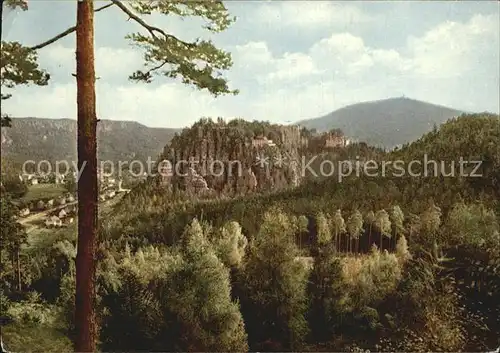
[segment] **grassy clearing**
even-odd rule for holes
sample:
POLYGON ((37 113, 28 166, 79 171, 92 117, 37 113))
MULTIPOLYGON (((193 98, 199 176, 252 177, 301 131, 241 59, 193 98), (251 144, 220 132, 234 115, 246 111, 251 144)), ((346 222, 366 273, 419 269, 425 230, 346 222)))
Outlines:
POLYGON ((67 192, 64 186, 60 184, 39 184, 37 185, 33 185, 28 188, 28 191, 25 196, 20 199, 21 202, 26 203, 41 200, 48 200, 56 198, 63 195, 67 192))
POLYGON ((14 352, 72 352, 72 345, 70 340, 61 332, 59 330, 40 325, 32 325, 12 324, 1 327, 2 331, 3 340, 8 350, 14 352))

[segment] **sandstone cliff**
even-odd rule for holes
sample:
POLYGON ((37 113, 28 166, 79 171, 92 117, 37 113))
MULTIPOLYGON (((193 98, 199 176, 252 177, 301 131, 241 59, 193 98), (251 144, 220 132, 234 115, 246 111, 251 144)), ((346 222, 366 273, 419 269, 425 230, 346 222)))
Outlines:
POLYGON ((276 190, 298 185, 301 179, 298 166, 295 162, 300 161, 299 150, 303 141, 298 127, 274 125, 264 122, 249 122, 238 119, 226 123, 221 119, 214 121, 207 119, 203 119, 176 135, 164 149, 162 159, 170 161, 162 174, 161 180, 163 184, 195 193, 207 193, 213 195, 226 195, 245 194, 257 191, 276 190))

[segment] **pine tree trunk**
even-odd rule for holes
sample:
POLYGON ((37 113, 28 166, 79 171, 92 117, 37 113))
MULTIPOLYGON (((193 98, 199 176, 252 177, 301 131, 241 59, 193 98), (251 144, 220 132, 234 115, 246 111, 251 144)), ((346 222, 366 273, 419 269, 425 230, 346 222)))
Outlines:
POLYGON ((76 327, 75 352, 95 352, 97 332, 94 310, 95 302, 95 257, 97 225, 97 179, 96 128, 97 122, 95 106, 94 34, 93 11, 93 0, 85 0, 77 2, 76 54, 78 141, 78 169, 83 168, 78 184, 78 242, 76 264, 75 329, 76 327))

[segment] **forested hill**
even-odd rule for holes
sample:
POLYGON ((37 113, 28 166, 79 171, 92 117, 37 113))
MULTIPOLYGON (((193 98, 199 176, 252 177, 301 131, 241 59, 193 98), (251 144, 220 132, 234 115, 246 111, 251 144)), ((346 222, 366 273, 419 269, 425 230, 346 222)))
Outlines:
MULTIPOLYGON (((157 266, 159 256, 149 259, 144 249, 177 249, 193 233, 198 244, 207 244, 212 239, 235 259, 241 253, 226 244, 249 244, 249 249, 234 272, 233 292, 239 301, 251 351, 270 351, 268 342, 282 348, 288 344, 286 331, 308 338, 301 328, 310 328, 312 334, 310 351, 492 351, 498 346, 500 278, 499 195, 500 158, 499 115, 476 114, 454 119, 399 150, 378 156, 384 161, 425 161, 425 155, 447 166, 441 170, 449 174, 451 161, 478 159, 487 164, 482 177, 431 175, 392 175, 388 173, 369 176, 352 175, 340 182, 334 177, 310 180, 295 188, 234 198, 199 200, 169 193, 154 183, 143 183, 125 196, 101 229, 106 248, 115 247, 129 253, 136 250, 140 261, 148 264, 143 276, 157 266), (386 260, 405 252, 411 260, 395 271, 402 262, 386 260), (304 305, 288 299, 302 292, 304 305), (341 268, 328 266, 336 259, 345 261, 341 268), (285 307, 290 308, 279 322, 275 317, 285 307), (299 328, 290 323, 290 315, 298 316, 299 328), (347 349, 351 341, 361 349, 347 349), (267 322, 271 322, 265 331, 261 327, 267 322), (320 289, 307 291, 308 285, 320 289), (313 266, 305 267, 310 259, 313 266), (279 331, 272 325, 281 325, 279 331)), ((162 273, 163 278, 174 261, 170 259, 162 273)), ((295 351, 276 347, 274 351, 295 351)), ((173 288, 170 283, 161 288, 173 288)), ((163 337, 158 334, 155 342, 163 337)))
POLYGON ((324 116, 312 119, 302 120, 299 124, 308 128, 323 131, 339 128, 348 136, 353 139, 363 141, 370 145, 391 147, 414 141, 425 133, 431 131, 434 125, 439 125, 452 118, 463 113, 454 109, 407 98, 392 98, 383 100, 353 104, 334 111, 324 116))
MULTIPOLYGON (((51 161, 62 160, 76 160, 76 150, 77 125, 75 120, 67 119, 23 118, 12 118, 12 128, 1 128, 1 143, 2 153, 19 163, 28 160, 47 160, 51 161)), ((149 155, 154 161, 162 150, 178 130, 165 128, 150 128, 136 122, 128 121, 121 121, 101 120, 98 124, 98 156, 100 160, 122 161, 129 161, 133 159, 147 160, 149 155)))
MULTIPOLYGON (((267 194, 257 194, 253 196, 231 200, 216 200, 208 202, 192 202, 184 204, 180 207, 161 198, 166 196, 151 184, 139 187, 128 195, 116 211, 117 221, 120 225, 119 234, 129 221, 132 225, 147 214, 148 224, 156 226, 155 237, 164 238, 179 236, 186 225, 185 221, 197 217, 220 225, 229 220, 237 220, 247 232, 252 233, 259 229, 260 219, 268 208, 275 206, 298 215, 302 214, 313 215, 322 210, 348 209, 357 208, 365 212, 378 209, 388 208, 393 204, 399 204, 405 210, 417 213, 423 210, 431 199, 442 207, 445 213, 457 199, 473 200, 482 199, 487 205, 496 209, 498 205, 500 185, 500 151, 496 143, 500 140, 499 115, 466 115, 443 124, 439 130, 428 133, 415 142, 398 151, 386 154, 383 160, 423 161, 425 153, 431 159, 445 162, 444 172, 449 173, 451 161, 457 162, 454 167, 457 173, 459 167, 458 162, 461 156, 465 160, 483 160, 480 171, 484 175, 476 178, 458 175, 446 177, 441 175, 435 177, 430 167, 428 176, 423 174, 413 177, 407 174, 401 177, 392 175, 390 167, 385 175, 371 177, 350 175, 340 183, 334 178, 312 180, 294 189, 267 194)), ((143 225, 141 234, 147 237, 150 230, 148 225, 143 225)), ((418 166, 411 170, 418 173, 418 166)), ((464 169, 471 172, 470 165, 464 169)))

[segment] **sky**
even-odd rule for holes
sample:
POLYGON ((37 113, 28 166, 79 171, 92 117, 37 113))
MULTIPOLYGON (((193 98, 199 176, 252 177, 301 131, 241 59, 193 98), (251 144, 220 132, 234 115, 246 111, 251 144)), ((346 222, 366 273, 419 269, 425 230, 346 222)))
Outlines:
MULTIPOLYGON (((185 19, 157 14, 148 18, 148 22, 184 40, 191 40, 197 37, 212 39, 217 46, 232 53, 234 65, 225 75, 231 88, 238 88, 241 94, 217 97, 165 77, 158 77, 150 84, 129 82, 128 76, 144 64, 141 50, 131 46, 125 35, 142 30, 117 8, 111 7, 95 15, 96 37, 97 112, 100 119, 136 121, 150 127, 186 127, 203 117, 240 118, 285 123, 322 116, 349 104, 403 96, 470 112, 499 112, 499 35, 499 3, 495 1, 369 1, 233 1, 225 2, 230 14, 238 19, 226 32, 213 35, 202 28, 202 21, 196 18, 185 19)), ((39 51, 39 64, 52 75, 48 87, 24 86, 16 88, 11 99, 3 103, 2 111, 16 117, 76 118, 76 104, 75 59, 74 34, 39 51)), ((75 24, 76 8, 74 1, 29 0, 29 11, 4 11, 4 40, 15 40, 31 46, 50 38, 75 24)), ((102 0, 96 6, 106 4, 102 0)))

